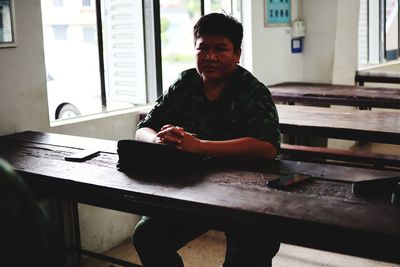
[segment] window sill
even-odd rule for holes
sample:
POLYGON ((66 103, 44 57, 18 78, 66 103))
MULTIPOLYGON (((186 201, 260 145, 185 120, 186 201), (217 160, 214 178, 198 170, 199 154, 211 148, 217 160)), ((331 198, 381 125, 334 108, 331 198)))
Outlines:
POLYGON ((373 65, 363 66, 358 68, 359 71, 370 70, 378 69, 383 68, 390 67, 388 66, 396 65, 400 64, 400 59, 396 59, 398 60, 393 60, 378 64, 373 65))
POLYGON ((50 127, 56 127, 64 125, 74 124, 79 123, 96 120, 102 119, 110 117, 115 117, 128 114, 137 114, 146 113, 150 111, 150 109, 155 105, 153 104, 148 104, 146 105, 118 110, 111 111, 107 111, 95 114, 80 116, 72 118, 65 119, 61 119, 56 121, 51 121, 50 123, 50 127))

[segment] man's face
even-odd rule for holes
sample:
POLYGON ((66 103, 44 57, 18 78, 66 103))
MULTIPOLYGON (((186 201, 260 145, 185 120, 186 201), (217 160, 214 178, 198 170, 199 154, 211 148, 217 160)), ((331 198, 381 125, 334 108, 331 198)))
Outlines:
POLYGON ((204 82, 223 82, 227 80, 231 74, 235 71, 237 63, 239 63, 241 51, 239 48, 236 52, 230 39, 220 35, 205 35, 198 38, 195 43, 197 62, 197 71, 202 77, 204 82))

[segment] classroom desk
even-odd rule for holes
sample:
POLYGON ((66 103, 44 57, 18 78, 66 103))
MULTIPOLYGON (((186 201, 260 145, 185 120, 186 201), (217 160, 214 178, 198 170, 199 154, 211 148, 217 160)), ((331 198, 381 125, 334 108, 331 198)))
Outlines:
POLYGON ((400 89, 390 88, 373 88, 356 86, 308 83, 287 82, 274 85, 268 87, 274 99, 277 103, 298 103, 312 105, 338 105, 351 106, 363 108, 369 108, 373 107, 380 108, 387 108, 400 109, 400 89))
POLYGON ((349 111, 337 110, 330 108, 313 107, 293 105, 278 105, 277 106, 280 122, 280 126, 282 133, 294 135, 313 136, 361 141, 373 142, 400 145, 400 114, 397 110, 391 111, 363 110, 353 110, 349 111))
POLYGON ((398 250, 400 239, 400 209, 389 202, 389 191, 381 191, 373 189, 374 193, 353 194, 351 190, 352 184, 385 181, 391 183, 400 179, 400 172, 385 171, 292 161, 277 161, 255 166, 239 166, 217 165, 192 174, 170 180, 165 175, 130 175, 117 171, 116 166, 118 159, 116 152, 116 142, 82 137, 34 132, 24 132, 17 134, 0 137, 0 156, 10 162, 32 187, 34 191, 56 198, 84 203, 101 207, 139 214, 144 214, 184 212, 202 216, 215 223, 215 228, 223 230, 233 224, 259 224, 281 233, 283 242, 304 246, 391 262, 400 263, 400 254, 398 250), (295 172, 308 173, 318 178, 307 183, 288 190, 271 189, 265 185, 266 181, 281 175, 295 172), (83 163, 67 162, 64 157, 83 148, 97 148, 101 151, 100 155, 83 163))

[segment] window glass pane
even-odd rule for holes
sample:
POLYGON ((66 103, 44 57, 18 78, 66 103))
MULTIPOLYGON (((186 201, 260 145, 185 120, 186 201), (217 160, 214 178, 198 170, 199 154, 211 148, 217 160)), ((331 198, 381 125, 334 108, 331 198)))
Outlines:
POLYGON ((68 38, 68 25, 52 25, 53 29, 54 39, 57 40, 67 40, 68 38))
POLYGON ((0 42, 12 42, 13 40, 12 25, 11 8, 11 4, 10 0, 6 1, 0 1, 0 42))
POLYGON ((96 35, 89 37, 93 40, 82 38, 82 32, 89 30, 96 31, 96 18, 95 7, 85 7, 85 12, 81 12, 82 5, 80 1, 68 1, 61 7, 55 7, 52 0, 41 0, 42 11, 45 58, 47 77, 47 85, 49 109, 49 116, 51 121, 56 119, 65 118, 96 113, 102 111, 101 102, 101 97, 98 52, 97 40, 96 35))
POLYGON ((230 15, 231 15, 237 19, 237 20, 241 21, 241 0, 204 0, 204 6, 205 12, 206 14, 215 12, 218 13, 224 13, 230 15))
POLYGON ((231 0, 205 0, 204 2, 205 14, 214 12, 221 13, 231 14, 233 13, 232 11, 231 0))
POLYGON ((385 26, 386 48, 385 46, 386 54, 386 59, 389 60, 397 59, 398 55, 398 47, 399 49, 398 40, 398 0, 386 0, 385 21, 385 26))
POLYGON ((143 18, 143 12, 142 1, 118 0, 102 0, 102 15, 103 51, 104 73, 100 73, 100 64, 98 46, 98 33, 95 1, 67 1, 64 6, 55 8, 53 4, 55 0, 41 0, 42 10, 45 54, 50 120, 98 113, 103 111, 101 91, 101 75, 105 80, 106 105, 107 111, 124 108, 147 103, 146 87, 143 18))
POLYGON ((161 31, 162 53, 163 89, 165 92, 177 77, 180 72, 186 69, 195 67, 194 56, 193 26, 200 17, 201 15, 201 11, 200 0, 165 0, 160 1, 161 31))
POLYGON ((56 6, 63 6, 63 0, 53 0, 53 5, 56 6))
POLYGON ((360 0, 359 28, 358 31, 358 58, 359 66, 379 64, 384 62, 386 60, 391 60, 398 59, 399 55, 399 23, 398 19, 399 13, 399 0, 360 0))
POLYGON ((91 6, 91 0, 82 0, 82 6, 91 6))
POLYGON ((96 34, 96 27, 93 25, 89 26, 84 26, 82 29, 83 41, 86 42, 96 45, 95 44, 97 40, 96 34))

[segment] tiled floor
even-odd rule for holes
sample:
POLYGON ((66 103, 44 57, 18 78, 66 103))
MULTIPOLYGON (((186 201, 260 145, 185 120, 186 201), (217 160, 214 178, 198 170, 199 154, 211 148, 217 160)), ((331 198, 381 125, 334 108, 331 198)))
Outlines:
MULTIPOLYGON (((376 261, 355 257, 310 249, 284 244, 282 244, 279 252, 273 261, 273 267, 400 267, 400 265, 376 261)), ((179 251, 184 261, 186 267, 217 267, 222 266, 225 250, 225 238, 223 234, 219 232, 211 231, 190 243, 179 251)), ((106 252, 106 254, 115 257, 134 263, 140 264, 140 261, 129 239, 128 241, 106 252)), ((107 267, 118 266, 109 263, 94 259, 84 259, 84 267, 107 267)))

